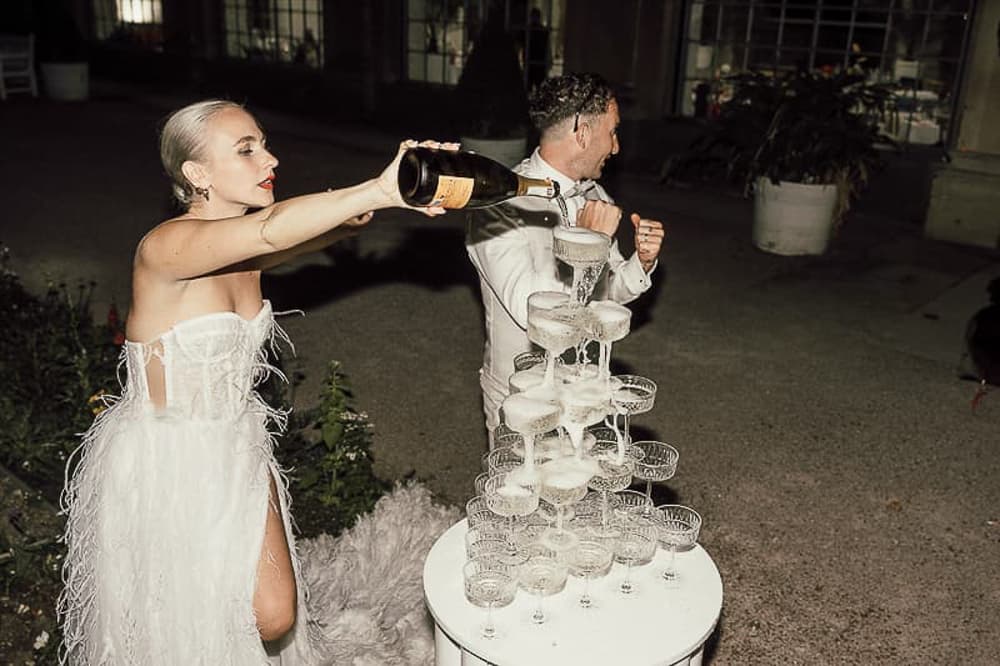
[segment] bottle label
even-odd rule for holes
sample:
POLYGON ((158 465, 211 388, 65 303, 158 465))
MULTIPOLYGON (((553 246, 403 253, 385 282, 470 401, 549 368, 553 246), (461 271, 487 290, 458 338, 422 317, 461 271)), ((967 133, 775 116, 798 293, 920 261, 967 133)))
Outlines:
POLYGON ((439 201, 441 206, 448 209, 454 209, 463 208, 469 201, 473 192, 474 178, 439 175, 438 180, 438 185, 431 202, 439 201))
POLYGON ((554 198, 558 193, 558 187, 553 181, 545 184, 530 184, 525 190, 524 194, 528 196, 536 196, 548 198, 554 198))

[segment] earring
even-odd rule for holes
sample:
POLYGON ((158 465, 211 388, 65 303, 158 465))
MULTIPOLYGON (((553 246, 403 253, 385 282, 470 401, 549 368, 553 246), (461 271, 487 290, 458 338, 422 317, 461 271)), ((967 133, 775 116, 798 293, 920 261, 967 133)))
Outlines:
POLYGON ((194 190, 197 195, 203 196, 206 201, 210 200, 209 199, 209 188, 207 187, 202 188, 198 187, 195 187, 194 190))

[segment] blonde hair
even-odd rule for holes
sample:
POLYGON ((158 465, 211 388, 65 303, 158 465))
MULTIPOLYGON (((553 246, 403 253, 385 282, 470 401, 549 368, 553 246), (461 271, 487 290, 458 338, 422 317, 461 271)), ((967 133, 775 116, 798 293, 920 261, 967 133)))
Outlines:
POLYGON ((205 128, 209 120, 221 111, 232 108, 243 109, 242 105, 231 101, 214 99, 199 102, 189 105, 171 114, 164 125, 160 135, 160 155, 163 166, 172 183, 172 192, 174 197, 185 210, 191 205, 195 191, 195 187, 182 172, 182 165, 189 160, 196 160, 200 158, 205 145, 205 128))

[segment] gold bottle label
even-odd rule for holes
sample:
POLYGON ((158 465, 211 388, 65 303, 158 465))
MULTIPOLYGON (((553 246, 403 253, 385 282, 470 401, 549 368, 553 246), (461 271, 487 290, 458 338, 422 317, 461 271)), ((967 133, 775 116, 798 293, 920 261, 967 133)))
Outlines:
POLYGON ((474 178, 439 175, 438 184, 432 202, 439 202, 442 207, 449 209, 463 208, 469 201, 473 192, 474 178))

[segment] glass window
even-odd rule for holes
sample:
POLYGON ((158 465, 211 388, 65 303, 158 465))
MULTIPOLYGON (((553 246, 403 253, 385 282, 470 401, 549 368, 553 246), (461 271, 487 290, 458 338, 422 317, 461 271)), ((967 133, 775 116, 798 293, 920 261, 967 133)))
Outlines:
POLYGON ((935 143, 946 140, 949 120, 953 114, 974 0, 742 0, 691 0, 686 4, 685 33, 677 111, 683 115, 711 116, 725 99, 725 86, 720 79, 729 73, 749 69, 775 71, 852 68, 866 75, 869 81, 894 83, 896 90, 896 106, 886 121, 886 130, 905 143, 935 143))
POLYGON ((547 76, 560 75, 563 70, 562 20, 565 0, 408 0, 406 4, 404 44, 408 80, 447 85, 457 85, 466 58, 490 7, 503 12, 505 24, 516 43, 526 86, 533 85, 547 76))
POLYGON ((94 31, 96 39, 108 43, 130 47, 161 51, 163 47, 162 12, 161 0, 93 0, 94 31))
POLYGON ((267 62, 289 63, 315 68, 323 68, 323 0, 223 0, 223 20, 226 57, 267 62))

